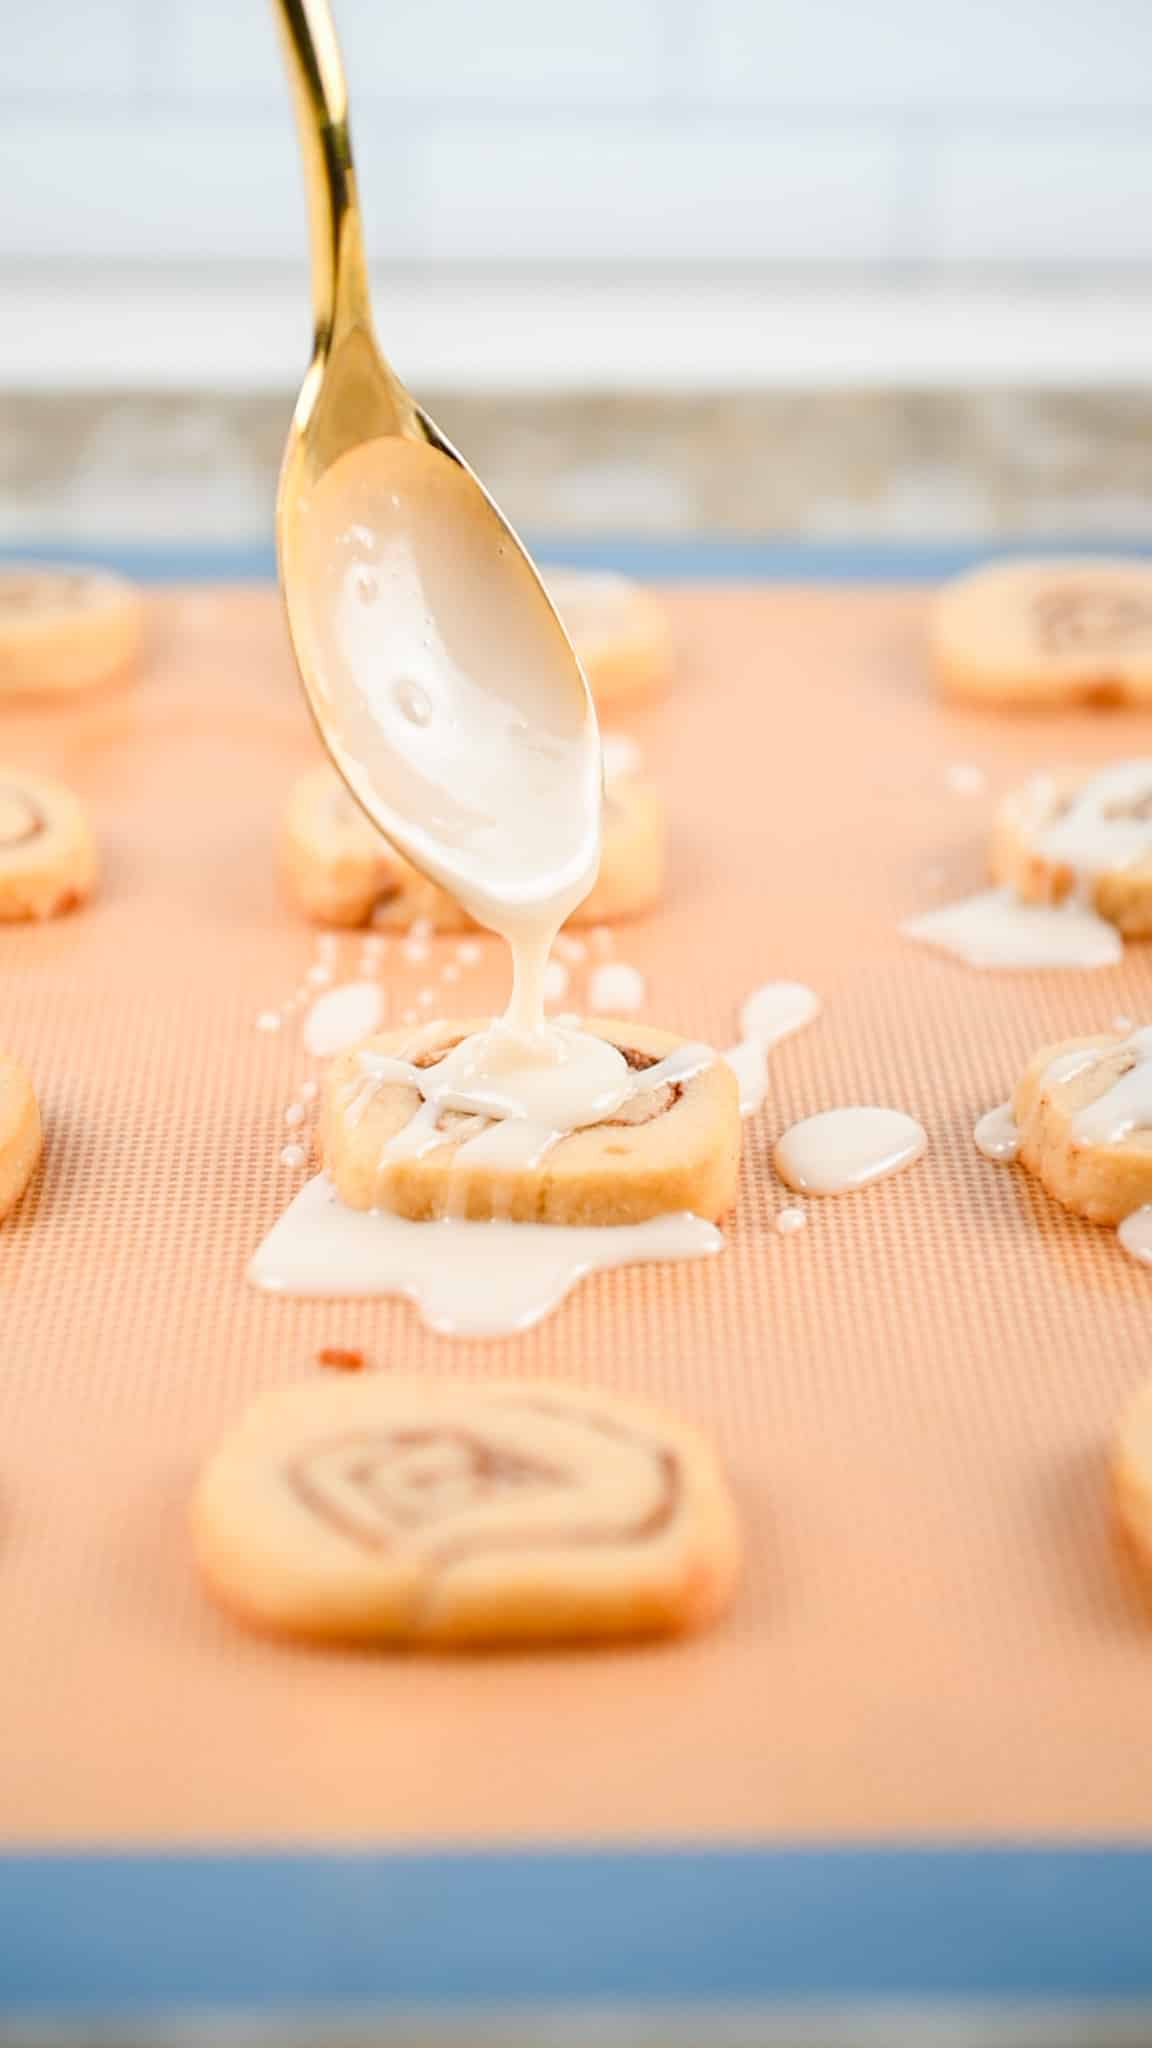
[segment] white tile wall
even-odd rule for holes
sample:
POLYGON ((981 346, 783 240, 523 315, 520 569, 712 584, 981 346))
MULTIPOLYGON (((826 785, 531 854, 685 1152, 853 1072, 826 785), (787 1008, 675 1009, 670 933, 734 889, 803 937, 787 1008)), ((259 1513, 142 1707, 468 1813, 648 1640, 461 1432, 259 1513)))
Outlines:
MULTIPOLYGON (((373 251, 380 260, 439 266, 801 265, 810 268, 1138 268, 1152 264, 1152 0, 773 0, 334 0, 352 76, 356 134, 373 251)), ((6 24, 0 100, 0 266, 7 260, 302 263, 302 206, 269 0, 21 0, 6 24)))

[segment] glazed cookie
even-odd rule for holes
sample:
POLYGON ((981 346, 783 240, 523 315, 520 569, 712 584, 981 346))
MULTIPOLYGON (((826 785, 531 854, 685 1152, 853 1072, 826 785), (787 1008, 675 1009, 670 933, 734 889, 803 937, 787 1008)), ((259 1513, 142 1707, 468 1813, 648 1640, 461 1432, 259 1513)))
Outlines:
MULTIPOLYGON (((300 778, 289 795, 283 846, 283 870, 289 895, 308 918, 327 925, 403 930, 420 920, 441 933, 475 929, 474 922, 447 892, 425 878, 377 832, 333 769, 324 765, 300 778)), ((663 884, 666 833, 664 803, 656 790, 644 781, 623 774, 608 780, 605 798, 602 859, 597 884, 569 921, 578 925, 611 922, 646 911, 659 897, 663 884)))
POLYGON ((699 1629, 730 1602, 738 1570, 739 1542, 732 1504, 713 1453, 701 1435, 677 1419, 605 1394, 552 1381, 458 1380, 374 1375, 292 1387, 259 1399, 216 1452, 201 1477, 193 1511, 198 1558, 211 1590, 237 1617, 262 1630, 305 1638, 446 1649, 650 1637, 699 1629))
POLYGON ((597 1020, 581 1028, 619 1050, 633 1079, 624 1074, 627 1096, 606 1119, 540 1145, 535 1156, 517 1145, 510 1119, 492 1121, 445 1107, 436 1098, 441 1061, 464 1039, 485 1028, 482 1023, 435 1023, 418 1030, 381 1035, 334 1059, 327 1076, 319 1128, 320 1153, 340 1199, 355 1209, 383 1208, 417 1221, 452 1216, 572 1225, 620 1225, 684 1210, 715 1221, 735 1200, 741 1141, 738 1083, 728 1063, 710 1050, 638 1024, 597 1020))
POLYGON ((144 606, 141 591, 127 579, 108 571, 33 565, 0 570, 0 695, 21 693, 45 695, 85 690, 109 681, 129 668, 138 654, 143 634, 144 606))
POLYGON ((1061 1205, 1097 1224, 1118 1224, 1152 1199, 1152 1030, 1143 1029, 1124 1036, 1109 1034, 1068 1041, 1039 1051, 1021 1079, 1012 1101, 1020 1160, 1061 1205))
POLYGON ((1152 936, 1152 758, 1120 761, 1093 775, 1039 775, 1001 802, 993 833, 991 865, 996 880, 1009 884, 1024 901, 1056 904, 1070 897, 1087 902, 1128 937, 1152 936))
POLYGON ((994 563, 945 584, 935 600, 930 629, 933 659, 939 686, 948 696, 1010 706, 1145 702, 1152 698, 1152 563, 1103 558, 994 563))
POLYGON ((25 1191, 39 1159, 42 1147, 41 1123, 35 1093, 27 1075, 17 1062, 0 1054, 0 1222, 8 1215, 25 1191))
POLYGON ((598 708, 605 710, 652 694, 668 686, 672 666, 672 648, 667 618, 661 606, 650 594, 628 578, 612 573, 560 568, 545 571, 546 586, 574 646, 598 708))
POLYGON ((17 769, 0 767, 0 922, 48 918, 62 914, 86 900, 95 885, 97 869, 95 845, 82 807, 71 791, 58 782, 17 769))

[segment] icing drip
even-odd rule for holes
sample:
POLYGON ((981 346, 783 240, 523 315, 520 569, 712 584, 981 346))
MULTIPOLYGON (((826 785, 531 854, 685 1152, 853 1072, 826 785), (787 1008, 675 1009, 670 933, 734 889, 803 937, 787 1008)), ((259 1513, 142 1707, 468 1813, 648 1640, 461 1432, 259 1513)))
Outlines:
POLYGON ((1071 1131, 1075 1144, 1117 1144, 1138 1131, 1152 1129, 1152 1027, 1145 1027, 1103 1054, 1099 1048, 1060 1055, 1046 1070, 1046 1081, 1067 1080, 1097 1064, 1104 1057, 1123 1056, 1132 1063, 1095 1100, 1083 1106, 1072 1118, 1071 1131))
POLYGON ((313 1002, 304 1026, 304 1040, 307 1050, 316 1057, 329 1057, 368 1036, 380 1025, 383 1009, 383 997, 377 983, 369 981, 359 981, 339 985, 326 991, 313 1002))
POLYGON ((603 1015, 633 1015, 641 1009, 645 1000, 646 989, 643 977, 637 969, 624 962, 610 962, 597 966, 592 972, 588 986, 589 1009, 603 1015))
POLYGON ((1122 1248, 1132 1257, 1142 1263, 1152 1264, 1152 1205, 1142 1205, 1119 1224, 1117 1234, 1122 1248))
POLYGON ((806 985, 788 981, 770 982, 754 992, 745 1002, 740 1013, 741 1040, 723 1054, 735 1072, 739 1083, 741 1112, 744 1117, 754 1113, 762 1107, 766 1095, 768 1077, 767 1056, 774 1046, 801 1029, 820 1013, 821 999, 806 985))
POLYGON ((900 926, 904 936, 951 954, 969 966, 985 969, 1099 968, 1113 965, 1123 957, 1123 942, 1116 928, 1085 907, 1069 902, 1056 907, 1022 903, 1010 888, 987 890, 964 900, 908 919, 900 926))
POLYGON ((716 1054, 707 1045, 685 1044, 648 1068, 633 1068, 616 1046, 561 1021, 540 1046, 530 1046, 499 1025, 480 1037, 465 1039, 431 1067, 364 1049, 357 1059, 364 1081, 354 1088, 344 1112, 351 1122, 360 1119, 378 1088, 397 1084, 415 1090, 421 1101, 409 1120, 383 1147, 382 1161, 417 1159, 450 1141, 469 1162, 522 1167, 535 1167, 560 1140, 576 1130, 611 1119, 637 1099, 665 1087, 681 1085, 712 1064, 716 1054), (474 1120, 445 1132, 440 1126, 446 1111, 474 1120))
POLYGON ((287 1296, 368 1297, 399 1294, 413 1301, 427 1325, 447 1335, 490 1337, 515 1333, 542 1321, 586 1274, 636 1263, 679 1261, 714 1256, 723 1246, 717 1227, 697 1216, 673 1212, 639 1224, 584 1228, 517 1223, 449 1220, 417 1223, 388 1213, 354 1211, 338 1201, 322 1175, 307 1182, 256 1253, 248 1278, 262 1290, 287 1296))
POLYGON ((979 1119, 974 1130, 974 1143, 983 1156, 994 1163, 1011 1165, 1018 1157, 1021 1141, 1021 1134, 1013 1116, 1010 1103, 1005 1103, 991 1110, 979 1119))
POLYGON ((1036 852, 1051 863, 1070 868, 1082 892, 1104 872, 1130 867, 1152 856, 1152 759, 1131 759, 1112 764, 1079 787, 1070 797, 1063 794, 1050 776, 1035 777, 1024 794, 1021 828, 1036 852))

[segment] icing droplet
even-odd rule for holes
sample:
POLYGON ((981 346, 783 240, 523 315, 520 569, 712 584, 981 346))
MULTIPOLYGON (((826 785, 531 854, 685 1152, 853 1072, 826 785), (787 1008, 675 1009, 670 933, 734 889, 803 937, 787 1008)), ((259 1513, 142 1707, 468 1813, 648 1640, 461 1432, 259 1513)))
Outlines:
POLYGON ((260 1013, 256 1019, 256 1028, 263 1032, 275 1032, 281 1028, 281 1018, 277 1012, 269 1010, 260 1013))
POLYGON ((415 963, 421 963, 427 960, 429 955, 429 946, 425 939, 416 935, 411 935, 404 941, 401 949, 406 959, 415 963))
POLYGON ((767 1057, 772 1047, 802 1028, 820 1012, 821 1002, 815 992, 803 984, 781 981, 767 984, 753 993, 741 1008, 740 1021, 743 1036, 740 1042, 726 1051, 724 1056, 735 1072, 740 1088, 740 1106, 742 1116, 754 1115, 762 1106, 766 1095, 768 1076, 767 1057))
POLYGON ((553 959, 547 963, 543 980, 543 993, 545 1002, 556 1002, 562 1000, 568 992, 570 977, 568 969, 561 960, 553 959))
POLYGON ((310 1010, 304 1026, 305 1046, 316 1057, 328 1057, 370 1035, 380 1024, 383 1008, 382 993, 375 983, 362 981, 344 984, 331 989, 316 999, 310 1010))
POLYGON ((418 727, 425 727, 430 724, 433 714, 432 699, 422 685, 410 680, 402 680, 395 685, 393 694, 397 708, 409 724, 418 727))
POLYGON ((587 947, 582 939, 562 932, 554 941, 554 951, 557 956, 569 962, 576 964, 583 962, 587 955, 587 947))
POLYGON ((601 739, 605 783, 609 784, 638 774, 642 765, 641 751, 635 739, 628 735, 620 733, 604 733, 601 739))
POLYGON ((323 986, 331 982, 333 978, 332 968, 324 962, 317 962, 309 968, 306 979, 312 986, 323 986))
POLYGON ((638 1011, 644 1003, 646 992, 644 978, 637 969, 623 962, 610 962, 598 966, 591 975, 588 990, 589 1007, 593 1012, 609 1015, 630 1015, 638 1011))
POLYGON ((258 1250, 249 1266, 249 1280, 264 1291, 291 1296, 339 1297, 401 1295, 413 1301, 429 1327, 446 1334, 480 1337, 514 1333, 540 1322, 588 1273, 632 1264, 705 1258, 721 1250, 724 1239, 713 1224, 688 1213, 666 1214, 636 1225, 583 1227, 449 1220, 420 1224, 382 1211, 354 1211, 339 1203, 322 1174, 306 1182, 258 1250))
POLYGON ((784 1235, 793 1234, 807 1225, 807 1214, 795 1205, 780 1209, 774 1220, 774 1227, 778 1233, 784 1235))
POLYGON ((292 1128, 299 1126, 305 1121, 306 1112, 302 1103, 294 1102, 285 1110, 283 1121, 287 1127, 292 1128))
POLYGON ((480 942, 475 940, 462 940, 457 946, 456 950, 458 959, 465 965, 475 965, 483 958, 483 948, 480 942))
POLYGON ((319 1092, 319 1084, 314 1078, 307 1078, 300 1083, 297 1092, 298 1097, 302 1102, 309 1103, 316 1099, 319 1092))
POLYGON ((911 1164, 923 1154, 927 1140, 922 1126, 905 1112, 877 1106, 853 1105, 817 1113, 796 1123, 778 1139, 774 1156, 778 1171, 789 1186, 805 1194, 828 1195, 856 1191, 911 1164))
POLYGON ((1134 1211, 1119 1224, 1117 1233, 1121 1246, 1131 1257, 1143 1263, 1152 1264, 1152 1205, 1144 1205, 1134 1211))
POLYGON ((456 961, 447 961, 441 969, 440 978, 445 984, 453 984, 459 981, 461 977, 461 967, 456 961))
POLYGON ((775 981, 765 985, 748 997, 739 1014, 742 1037, 766 1050, 801 1029, 818 1015, 822 1007, 820 999, 809 986, 792 981, 775 981))
POLYGON ((283 1147, 280 1154, 281 1164, 291 1168, 298 1168, 306 1164, 308 1156, 306 1149, 298 1143, 290 1143, 283 1147))
POLYGON ((1021 903, 1010 889, 995 889, 907 920, 900 926, 904 936, 947 952, 972 967, 986 969, 1102 968, 1114 964, 1122 958, 1123 943, 1117 929, 1086 908, 1069 903, 1056 907, 1021 903))
POLYGON ((1011 1104, 1005 1103, 991 1110, 981 1117, 975 1126, 974 1139, 977 1148, 984 1157, 996 1164, 1013 1164, 1019 1155, 1021 1134, 1013 1116, 1011 1104))
POLYGON ((951 792, 958 795, 976 795, 984 792, 987 787, 987 775, 977 764, 963 762, 950 763, 946 771, 946 783, 951 792))

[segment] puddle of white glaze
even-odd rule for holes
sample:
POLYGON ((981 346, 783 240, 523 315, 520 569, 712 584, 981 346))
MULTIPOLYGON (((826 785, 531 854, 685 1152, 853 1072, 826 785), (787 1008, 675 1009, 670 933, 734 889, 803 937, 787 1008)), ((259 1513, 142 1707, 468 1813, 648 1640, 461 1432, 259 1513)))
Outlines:
POLYGON ((871 1105, 853 1105, 820 1112, 793 1125, 777 1142, 774 1156, 778 1172, 789 1186, 803 1194, 830 1195, 855 1191, 911 1165, 926 1150, 926 1133, 916 1120, 902 1111, 871 1105))
POLYGON ((587 1273, 637 1263, 679 1261, 713 1256, 724 1242, 717 1226, 689 1213, 666 1214, 636 1225, 583 1227, 446 1220, 421 1224, 384 1212, 359 1212, 343 1206, 322 1174, 311 1179, 276 1223, 248 1266, 249 1278, 261 1290, 286 1296, 347 1297, 402 1296, 412 1301, 429 1327, 448 1335, 487 1337, 514 1334, 543 1320, 587 1273))
POLYGON ((1022 903, 1011 889, 992 889, 904 921, 900 929, 906 938, 937 948, 975 968, 1013 970, 1072 968, 1093 969, 1115 965, 1123 956, 1123 941, 1117 929, 1088 909, 1070 902, 1056 907, 1022 903))

